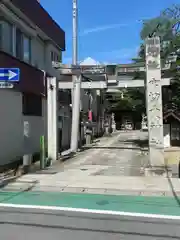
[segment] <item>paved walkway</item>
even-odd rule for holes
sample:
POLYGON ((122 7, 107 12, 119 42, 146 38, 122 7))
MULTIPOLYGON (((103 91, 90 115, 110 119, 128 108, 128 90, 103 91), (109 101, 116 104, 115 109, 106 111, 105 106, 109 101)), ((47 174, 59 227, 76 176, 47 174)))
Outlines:
POLYGON ((142 154, 140 146, 136 143, 140 140, 140 142, 147 140, 147 133, 143 133, 138 131, 132 131, 130 132, 121 132, 116 134, 111 138, 104 138, 90 150, 87 151, 83 154, 78 156, 73 162, 69 160, 69 163, 66 167, 66 172, 69 171, 74 172, 85 171, 86 175, 97 176, 143 176, 143 170, 144 165, 147 165, 147 160, 148 160, 147 156, 143 155, 142 154))
POLYGON ((101 146, 97 147, 98 151, 99 152, 95 152, 95 156, 93 157, 90 156, 88 160, 83 163, 84 167, 91 165, 95 165, 101 169, 93 174, 95 175, 108 176, 143 176, 143 170, 142 172, 143 167, 147 162, 147 157, 142 156, 140 146, 138 146, 134 143, 140 139, 142 140, 147 138, 146 133, 142 133, 138 131, 131 132, 122 132, 110 142, 108 146, 101 146))
POLYGON ((93 148, 80 153, 75 157, 66 161, 65 163, 59 163, 58 161, 49 169, 45 171, 37 172, 25 175, 21 177, 14 183, 10 184, 3 189, 6 191, 22 191, 31 189, 35 191, 85 193, 127 195, 142 195, 169 196, 180 195, 180 183, 179 179, 173 179, 162 177, 143 177, 143 166, 147 164, 147 155, 142 155, 138 143, 138 138, 141 138, 141 143, 146 141, 146 133, 142 133, 135 131, 124 133, 120 132, 111 137, 102 138, 100 142, 93 148))

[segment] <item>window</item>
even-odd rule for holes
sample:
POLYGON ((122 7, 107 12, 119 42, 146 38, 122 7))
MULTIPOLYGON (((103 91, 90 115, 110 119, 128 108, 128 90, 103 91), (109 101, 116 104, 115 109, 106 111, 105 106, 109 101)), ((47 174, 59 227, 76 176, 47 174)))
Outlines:
POLYGON ((30 63, 31 59, 31 39, 22 33, 20 29, 17 28, 16 31, 16 57, 28 63, 30 63))
POLYGON ((31 93, 23 93, 22 98, 22 107, 23 113, 24 115, 33 116, 42 116, 42 97, 31 93))
POLYGON ((3 37, 3 33, 2 22, 0 22, 0 51, 2 49, 2 45, 3 37))
POLYGON ((17 29, 14 25, 3 19, 0 22, 0 49, 1 49, 10 54, 28 63, 30 63, 31 59, 31 40, 28 36, 24 35, 22 31, 18 28, 17 29))
POLYGON ((30 38, 24 35, 23 38, 23 60, 28 63, 30 63, 31 57, 31 42, 30 38))
POLYGON ((58 63, 59 61, 59 56, 57 55, 56 54, 55 59, 58 63))
POLYGON ((61 54, 58 54, 52 51, 51 52, 51 61, 60 62, 61 62, 61 54))
POLYGON ((12 39, 13 33, 13 26, 12 24, 8 22, 3 19, 3 20, 0 21, 0 48, 6 52, 10 54, 12 54, 13 48, 13 37, 12 39))
POLYGON ((7 35, 5 35, 9 37, 8 38, 6 41, 7 43, 6 47, 6 51, 11 54, 12 54, 13 50, 13 25, 7 22, 6 25, 7 31, 7 35))
POLYGON ((51 61, 54 61, 54 53, 55 52, 51 51, 51 61))
POLYGON ((22 47, 22 43, 23 37, 22 39, 23 36, 21 30, 17 28, 16 31, 16 57, 20 59, 22 59, 23 54, 22 47))

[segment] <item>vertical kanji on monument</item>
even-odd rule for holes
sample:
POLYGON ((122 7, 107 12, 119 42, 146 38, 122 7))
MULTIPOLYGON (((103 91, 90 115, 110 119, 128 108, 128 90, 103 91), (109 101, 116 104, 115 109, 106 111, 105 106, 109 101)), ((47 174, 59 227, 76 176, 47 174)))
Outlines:
POLYGON ((146 39, 146 90, 147 112, 148 120, 149 142, 149 148, 150 166, 160 166, 164 165, 164 160, 163 125, 162 102, 161 76, 161 70, 160 47, 160 41, 159 37, 155 37, 146 39))

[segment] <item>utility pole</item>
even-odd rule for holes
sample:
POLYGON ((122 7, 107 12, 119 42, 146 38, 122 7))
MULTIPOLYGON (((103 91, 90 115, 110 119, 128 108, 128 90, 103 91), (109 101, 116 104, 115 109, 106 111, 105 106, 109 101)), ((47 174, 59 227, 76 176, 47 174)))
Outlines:
POLYGON ((72 35, 72 41, 73 39, 72 44, 73 44, 72 48, 73 50, 72 63, 73 65, 77 65, 77 51, 78 53, 77 48, 77 21, 78 15, 77 17, 78 12, 77 7, 77 0, 72 0, 73 2, 73 11, 72 9, 73 13, 72 32, 73 30, 72 35))
MULTIPOLYGON (((78 148, 79 128, 80 107, 81 87, 81 75, 77 76, 78 75, 73 75, 75 76, 72 76, 73 83, 72 98, 72 120, 71 139, 71 150, 72 152, 76 152, 78 148)), ((72 35, 73 45, 73 57, 72 55, 73 60, 73 62, 72 60, 74 66, 77 66, 77 42, 77 21, 78 15, 77 17, 78 12, 77 7, 77 0, 72 0, 73 2, 73 31, 72 35)))
MULTIPOLYGON (((71 0, 73 1, 72 5, 73 3, 72 9, 73 7, 72 12, 73 10, 72 15, 72 65, 77 65, 77 51, 78 53, 77 47, 78 49, 77 42, 77 0, 71 0)), ((73 109, 73 95, 74 89, 71 90, 72 107, 73 109)), ((76 80, 76 76, 74 75, 72 75, 72 81, 74 84, 76 80)))

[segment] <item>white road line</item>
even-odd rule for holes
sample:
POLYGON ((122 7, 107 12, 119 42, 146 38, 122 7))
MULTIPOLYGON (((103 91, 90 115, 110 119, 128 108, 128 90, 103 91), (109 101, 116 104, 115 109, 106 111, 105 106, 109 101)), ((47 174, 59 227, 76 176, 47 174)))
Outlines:
POLYGON ((0 208, 14 208, 27 209, 44 210, 59 211, 74 212, 81 213, 100 214, 105 215, 124 216, 131 217, 150 218, 158 219, 175 220, 180 220, 180 216, 167 215, 155 214, 138 213, 130 212, 117 211, 105 210, 86 209, 82 208, 73 208, 67 207, 49 206, 34 205, 30 205, 12 204, 0 203, 0 208))

